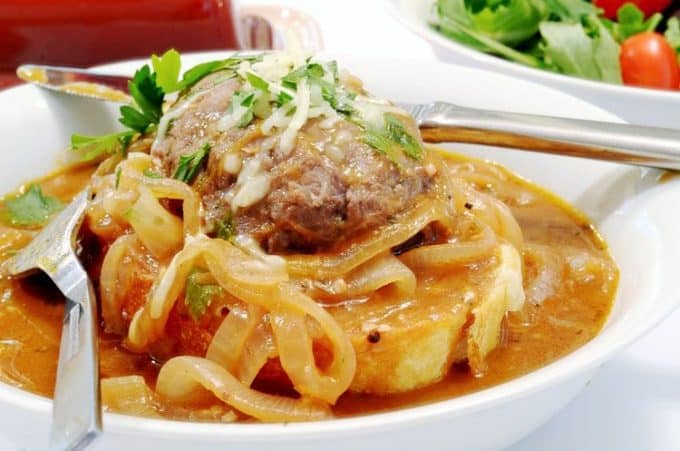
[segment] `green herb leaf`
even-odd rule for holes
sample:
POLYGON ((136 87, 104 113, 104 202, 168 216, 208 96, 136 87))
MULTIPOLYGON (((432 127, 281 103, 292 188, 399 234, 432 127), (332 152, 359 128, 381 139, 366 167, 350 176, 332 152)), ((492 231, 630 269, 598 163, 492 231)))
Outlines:
POLYGON ((157 83, 165 93, 173 92, 179 89, 179 83, 178 83, 181 67, 181 58, 179 53, 174 49, 170 49, 163 54, 162 56, 152 55, 152 64, 156 77, 157 83))
POLYGON ((654 14, 645 21, 645 15, 637 6, 632 3, 626 3, 618 9, 617 14, 618 23, 613 23, 613 32, 617 40, 621 42, 631 36, 640 33, 650 31, 654 31, 663 18, 662 14, 658 13, 654 14))
POLYGON ((176 170, 173 176, 174 179, 180 180, 186 183, 190 183, 198 173, 205 159, 208 155, 211 147, 210 143, 205 143, 200 149, 193 153, 181 156, 176 170))
POLYGON ((240 107, 245 108, 245 111, 238 121, 237 126, 240 128, 244 128, 252 122, 254 118, 254 114, 253 110, 254 108, 255 94, 251 92, 252 93, 235 92, 232 98, 231 104, 229 110, 231 113, 234 109, 234 105, 239 105, 240 107))
POLYGON ((128 105, 120 106, 120 112, 121 116, 119 119, 120 123, 133 130, 144 133, 153 122, 145 115, 133 107, 128 105))
POLYGON ((31 184, 24 193, 12 198, 5 200, 5 206, 9 216, 9 220, 12 225, 23 226, 36 226, 44 224, 52 214, 58 211, 62 208, 62 204, 55 198, 45 195, 39 185, 31 184))
POLYGON ((325 72, 321 64, 315 63, 309 63, 294 70, 282 78, 281 85, 290 89, 296 89, 298 82, 304 78, 313 79, 319 79, 324 76, 325 72))
POLYGON ((122 173, 122 168, 120 167, 118 167, 115 174, 115 187, 117 190, 119 186, 122 173))
POLYGON ((141 133, 146 132, 150 126, 158 123, 162 114, 162 108, 164 97, 164 91, 158 84, 156 80, 156 74, 152 73, 148 65, 144 65, 141 69, 137 70, 133 78, 128 85, 129 91, 134 100, 137 107, 137 114, 132 112, 133 108, 129 106, 123 106, 120 111, 122 116, 119 121, 126 126, 141 133))
POLYGON ((260 90, 264 92, 269 92, 269 83, 265 80, 256 74, 252 72, 248 72, 246 75, 248 82, 255 88, 260 90))
POLYGON ((126 131, 100 136, 91 136, 76 134, 71 135, 71 150, 82 152, 81 161, 90 161, 98 158, 106 154, 114 154, 119 151, 125 153, 135 133, 134 131, 126 131))
POLYGON ((680 20, 676 17, 671 17, 667 23, 667 28, 664 34, 665 38, 671 46, 675 49, 676 53, 680 53, 680 20))
MULTIPOLYGON (((219 60, 202 63, 194 66, 185 72, 177 87, 177 90, 182 90, 191 87, 208 75, 221 70, 232 70, 238 67, 239 64, 244 61, 248 61, 252 62, 260 60, 262 56, 261 54, 249 55, 238 55, 238 54, 223 60, 219 60)), ((230 73, 230 77, 236 75, 230 73)))
POLYGON ((422 158, 422 149, 418 141, 411 135, 407 131, 400 119, 396 115, 389 113, 384 114, 387 136, 401 147, 406 155, 417 160, 422 158))
POLYGON ((199 284, 199 279, 202 274, 198 272, 194 272, 187 277, 185 293, 185 304, 190 314, 194 320, 199 320, 205 313, 212 302, 213 298, 221 293, 223 291, 219 285, 206 284, 208 285, 199 284))
POLYGON ((366 130, 363 136, 362 141, 372 147, 379 152, 387 156, 388 159, 398 166, 402 165, 399 160, 395 143, 382 133, 378 132, 379 131, 366 130))
POLYGON ((291 95, 283 91, 280 91, 278 95, 277 100, 276 102, 279 107, 284 105, 292 100, 293 98, 291 95))
POLYGON ((148 168, 143 171, 143 175, 149 178, 156 179, 164 177, 162 175, 157 173, 150 168, 148 168))
POLYGON ((221 221, 216 221, 214 225, 215 236, 218 238, 229 241, 232 239, 235 234, 235 227, 233 223, 233 217, 229 214, 226 218, 221 221))

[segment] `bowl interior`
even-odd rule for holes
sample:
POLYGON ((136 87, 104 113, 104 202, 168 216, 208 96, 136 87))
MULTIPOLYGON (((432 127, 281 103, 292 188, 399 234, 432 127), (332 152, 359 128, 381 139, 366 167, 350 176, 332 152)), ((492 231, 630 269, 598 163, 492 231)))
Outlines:
MULTIPOLYGON (((498 161, 526 177, 557 193, 586 212, 600 227, 621 270, 621 281, 614 311, 601 334, 588 344, 563 359, 525 376, 495 387, 459 398, 395 412, 320 423, 287 425, 210 425, 134 419, 122 416, 109 415, 107 426, 130 431, 143 429, 171 434, 191 433, 218 437, 227 434, 238 434, 252 438, 264 433, 289 437, 294 433, 322 433, 326 431, 351 430, 356 427, 379 427, 390 424, 424 420, 429 416, 482 408, 555 384, 599 364, 613 353, 645 332, 670 312, 678 302, 673 283, 677 267, 675 256, 680 255, 680 242, 674 234, 680 227, 680 216, 669 207, 680 204, 680 179, 672 179, 660 185, 657 181, 660 172, 601 162, 466 145, 450 145, 451 149, 498 161)), ((616 117, 578 99, 539 85, 479 70, 422 61, 366 60, 339 56, 338 60, 363 79, 367 88, 379 96, 404 102, 450 101, 468 106, 615 121, 616 117)), ((71 133, 95 134, 109 132, 117 128, 117 107, 93 100, 74 98, 25 85, 0 94, 0 129, 5 139, 5 163, 0 170, 0 192, 7 193, 21 183, 44 174, 63 162, 71 133)), ((50 409, 47 401, 0 384, 0 402, 10 402, 21 408, 32 409, 46 415, 50 409)), ((105 70, 131 74, 139 62, 105 66, 105 70)), ((215 58, 216 54, 187 56, 184 62, 186 68, 197 61, 215 58)))

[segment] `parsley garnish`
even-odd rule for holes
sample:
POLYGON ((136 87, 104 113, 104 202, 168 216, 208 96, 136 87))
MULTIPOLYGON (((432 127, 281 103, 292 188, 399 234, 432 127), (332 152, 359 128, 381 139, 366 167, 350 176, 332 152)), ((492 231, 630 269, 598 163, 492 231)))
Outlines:
POLYGON ((253 61, 259 59, 262 55, 251 55, 247 56, 239 55, 235 55, 229 58, 202 63, 194 66, 185 72, 181 80, 179 78, 181 67, 181 58, 178 51, 171 49, 160 56, 152 55, 152 66, 157 77, 158 84, 165 94, 183 90, 192 86, 206 76, 219 70, 229 69, 233 69, 243 61, 253 61))
POLYGON ((24 193, 12 198, 5 200, 5 206, 9 216, 9 220, 12 225, 23 226, 36 226, 44 224, 51 215, 61 209, 62 205, 58 199, 45 195, 39 185, 31 184, 24 193))
POLYGON ((148 168, 143 171, 143 175, 149 178, 157 179, 162 177, 163 176, 157 173, 153 170, 150 168, 148 168))
POLYGON ((411 135, 406 130, 403 124, 396 115, 389 113, 384 113, 385 128, 381 130, 365 130, 363 141, 381 153, 385 154, 390 160, 399 166, 399 161, 397 151, 399 148, 408 156, 414 159, 418 160, 422 158, 422 149, 418 141, 411 135))
POLYGON ((291 95, 283 91, 280 91, 278 95, 276 102, 278 107, 280 107, 291 101, 293 98, 291 95))
POLYGON ((387 137, 383 132, 379 132, 367 130, 363 137, 363 142, 372 147, 379 152, 387 156, 389 160, 396 164, 397 166, 401 166, 397 154, 397 150, 394 142, 387 137))
POLYGON ((198 320, 204 315, 211 303, 214 296, 218 295, 223 291, 219 285, 203 285, 198 283, 198 279, 202 273, 194 272, 187 277, 185 296, 185 304, 190 314, 194 320, 198 320))
POLYGON ((238 121, 237 126, 240 128, 244 128, 250 124, 254 118, 254 112, 253 112, 255 100, 255 93, 245 93, 236 91, 233 95, 229 109, 231 113, 234 109, 234 105, 238 105, 241 107, 245 108, 245 111, 238 121))
POLYGON ((322 66, 317 63, 309 63, 294 70, 288 74, 281 80, 281 84, 285 87, 292 89, 296 89, 298 81, 302 80, 303 78, 307 78, 311 81, 317 79, 317 80, 324 76, 325 72, 322 66))
POLYGON ((228 241, 232 239, 235 234, 235 228, 231 214, 230 214, 221 221, 216 221, 214 226, 215 236, 218 238, 228 241))
POLYGON ((128 87, 130 93, 135 102, 136 107, 126 105, 120 108, 121 117, 119 120, 122 124, 141 133, 145 133, 152 125, 158 124, 162 115, 162 107, 165 93, 159 85, 157 81, 157 74, 152 72, 148 65, 144 65, 143 67, 136 71, 133 79, 129 82, 128 87))
POLYGON ((210 143, 205 143, 200 149, 193 153, 181 156, 176 170, 172 178, 188 183, 190 183, 194 179, 201 167, 205 159, 208 155, 211 147, 210 143))
POLYGON ((410 157, 417 160, 422 159, 422 149, 418 141, 411 135, 407 131, 403 124, 396 115, 387 112, 384 116, 386 126, 387 136, 393 141, 400 145, 404 152, 410 157))
POLYGON ((269 83, 265 80, 254 73, 248 72, 246 75, 248 82, 255 88, 264 92, 269 92, 269 83))
POLYGON ((125 131, 121 132, 100 136, 90 136, 75 134, 71 135, 71 150, 82 150, 83 154, 81 158, 82 161, 88 161, 96 159, 105 154, 113 154, 119 151, 125 153, 135 133, 134 131, 125 131))

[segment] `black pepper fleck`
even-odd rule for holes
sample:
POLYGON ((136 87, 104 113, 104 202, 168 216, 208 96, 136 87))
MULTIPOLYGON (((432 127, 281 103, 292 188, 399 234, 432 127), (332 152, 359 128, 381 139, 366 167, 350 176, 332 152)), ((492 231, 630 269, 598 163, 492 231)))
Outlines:
POLYGON ((367 335, 367 340, 371 343, 378 343, 380 340, 381 336, 379 331, 376 330, 371 332, 367 335))
POLYGON ((473 205, 469 202, 466 202, 464 205, 466 209, 472 209, 473 205))

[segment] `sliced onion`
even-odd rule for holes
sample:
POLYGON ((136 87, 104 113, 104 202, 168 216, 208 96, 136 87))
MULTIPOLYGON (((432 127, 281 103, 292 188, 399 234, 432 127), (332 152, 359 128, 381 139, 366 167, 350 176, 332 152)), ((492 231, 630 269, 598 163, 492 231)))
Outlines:
POLYGON ((330 411, 326 405, 303 398, 295 399, 267 394, 250 389, 240 382, 231 374, 218 364, 207 359, 196 357, 182 356, 173 358, 166 362, 159 372, 156 388, 156 392, 167 401, 175 403, 192 403, 205 390, 211 392, 214 396, 236 409, 262 421, 272 422, 321 420, 331 416, 330 411))

